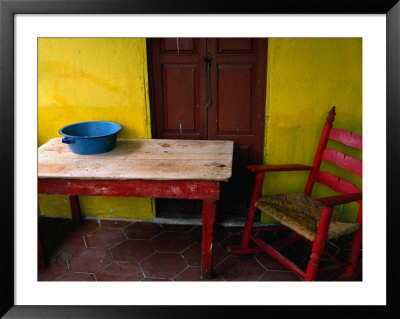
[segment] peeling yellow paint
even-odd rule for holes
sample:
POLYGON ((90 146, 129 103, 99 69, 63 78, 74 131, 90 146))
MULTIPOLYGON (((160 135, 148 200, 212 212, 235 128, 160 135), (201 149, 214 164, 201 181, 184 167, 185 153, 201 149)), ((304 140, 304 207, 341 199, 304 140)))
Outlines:
POLYGON ((55 195, 40 195, 39 198, 39 205, 41 213, 46 212, 46 214, 44 215, 51 216, 55 216, 59 217, 70 218, 71 216, 69 198, 65 196, 55 195), (57 206, 53 205, 56 200, 59 204, 57 206))
MULTIPOLYGON (((362 40, 358 38, 333 38, 329 39, 319 38, 279 38, 269 39, 268 52, 266 118, 265 151, 265 162, 269 164, 284 164, 297 163, 311 165, 324 122, 331 107, 336 105, 336 114, 335 125, 344 127, 357 133, 362 134, 362 40)), ((266 173, 263 188, 263 194, 298 192, 303 191, 308 174, 303 172, 266 173)), ((342 208, 344 214, 354 219, 357 204, 350 204, 342 208)), ((313 194, 314 197, 328 196, 329 192, 325 187, 317 185, 313 194)), ((357 177, 345 175, 357 186, 361 188, 361 180, 357 177)), ((332 166, 328 170, 340 176, 344 176, 343 171, 332 166)), ((361 152, 356 151, 351 154, 361 160, 361 152)), ((273 221, 267 216, 263 214, 262 221, 267 222, 273 221)))
MULTIPOLYGON (((54 137, 60 136, 58 131, 62 126, 77 122, 97 120, 102 120, 118 122, 122 125, 122 130, 117 136, 121 138, 151 138, 150 111, 148 92, 148 83, 146 42, 144 38, 38 38, 38 142, 39 146, 54 137)), ((151 199, 135 198, 97 197, 81 196, 80 200, 81 210, 84 216, 104 218, 149 219, 154 217, 154 206, 151 199)), ((49 216, 70 217, 69 201, 67 196, 53 195, 39 195, 39 202, 41 214, 49 216), (57 202, 57 207, 52 203, 57 202)))

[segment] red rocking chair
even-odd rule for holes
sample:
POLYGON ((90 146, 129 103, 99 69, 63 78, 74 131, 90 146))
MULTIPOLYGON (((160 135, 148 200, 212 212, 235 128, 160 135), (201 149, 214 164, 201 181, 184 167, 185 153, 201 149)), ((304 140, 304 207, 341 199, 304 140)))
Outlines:
POLYGON ((247 167, 256 174, 256 178, 247 218, 243 232, 240 247, 230 248, 230 254, 244 254, 265 252, 269 254, 279 262, 302 277, 306 281, 313 281, 330 272, 345 269, 335 280, 355 280, 361 275, 361 263, 359 259, 362 240, 362 192, 353 184, 328 172, 320 171, 321 161, 327 161, 341 168, 353 172, 362 178, 362 165, 361 161, 336 150, 327 148, 328 140, 333 140, 354 148, 362 150, 362 136, 339 128, 332 128, 335 114, 335 106, 330 111, 323 129, 317 151, 312 166, 295 164, 281 165, 254 165, 247 167), (310 173, 303 193, 263 196, 261 194, 265 172, 288 171, 303 171, 308 169, 310 173), (301 239, 307 241, 312 245, 310 257, 305 271, 278 251, 296 242, 301 239), (333 240, 353 234, 350 253, 347 261, 343 262, 324 249, 327 240, 333 240), (358 202, 359 206, 356 222, 351 222, 334 210, 334 206, 354 202, 358 202), (283 226, 277 226, 252 227, 257 208, 272 217, 283 226), (315 182, 324 184, 342 195, 315 199, 310 198, 315 182), (280 231, 282 230, 291 230, 290 235, 268 244, 254 234, 261 231, 280 231), (319 267, 320 259, 323 254, 334 262, 328 266, 319 267), (256 246, 249 246, 251 240, 256 246))

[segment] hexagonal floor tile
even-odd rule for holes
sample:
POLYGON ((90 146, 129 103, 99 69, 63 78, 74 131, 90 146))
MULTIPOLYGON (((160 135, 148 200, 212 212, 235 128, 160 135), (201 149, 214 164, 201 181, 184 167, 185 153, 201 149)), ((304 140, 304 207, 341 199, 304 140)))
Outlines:
POLYGON ((135 263, 133 262, 138 262, 149 256, 154 253, 154 249, 152 245, 147 241, 143 240, 132 240, 130 239, 125 241, 110 250, 115 261, 121 261, 135 263))
POLYGON ((175 281, 223 281, 223 278, 219 275, 218 274, 214 275, 211 279, 203 280, 201 277, 201 271, 200 267, 195 266, 197 267, 188 267, 173 279, 175 281))
POLYGON ((131 225, 125 228, 124 231, 126 235, 129 239, 150 239, 163 232, 164 230, 159 224, 147 222, 136 222, 131 225))
MULTIPOLYGON (((308 263, 308 258, 305 257, 301 255, 298 250, 295 249, 293 245, 291 245, 280 250, 279 252, 285 257, 298 266, 302 269, 305 270, 306 267, 308 263)), ((327 257, 323 256, 321 258, 321 263, 327 257)))
POLYGON ((147 278, 144 278, 140 281, 174 281, 170 278, 159 278, 145 277, 147 278))
POLYGON ((182 256, 176 253, 167 253, 159 252, 141 262, 140 264, 146 277, 167 278, 171 278, 187 267, 187 265, 182 256))
POLYGON ((73 257, 69 263, 69 267, 71 271, 76 272, 82 272, 93 273, 107 265, 112 262, 112 259, 108 249, 103 249, 87 248, 79 253, 79 254, 73 257))
MULTIPOLYGON (((200 266, 201 264, 201 245, 200 243, 196 243, 181 253, 182 255, 185 259, 189 266, 200 266)), ((228 256, 228 254, 224 248, 223 248, 218 244, 213 244, 212 251, 212 262, 213 266, 215 266, 219 264, 222 260, 228 256)))
POLYGON ((138 281, 142 279, 143 275, 140 268, 138 264, 134 263, 123 263, 115 262, 100 270, 95 274, 98 281, 138 281))
POLYGON ((256 256, 256 257, 261 264, 268 270, 278 270, 285 271, 289 269, 277 261, 267 253, 261 253, 256 256))
POLYGON ((74 226, 74 227, 71 232, 70 235, 79 236, 85 236, 85 235, 95 231, 100 228, 99 222, 96 220, 84 220, 82 225, 78 226, 74 226))
POLYGON ((159 236, 158 236, 151 241, 154 246, 158 251, 171 252, 179 252, 183 250, 193 244, 194 242, 190 235, 186 233, 180 232, 166 232, 159 236))
MULTIPOLYGON (((216 226, 214 229, 213 242, 218 243, 224 240, 230 236, 231 232, 224 227, 220 227, 216 226)), ((193 239, 197 242, 201 242, 202 240, 202 226, 198 226, 189 232, 193 239)))
POLYGON ((231 246, 237 246, 240 244, 241 240, 241 235, 239 234, 233 234, 229 236, 221 242, 220 243, 222 247, 227 248, 231 246))
POLYGON ((118 220, 101 220, 100 223, 101 227, 104 228, 123 228, 131 224, 133 222, 128 221, 118 220))
POLYGON ((86 248, 86 246, 84 240, 82 236, 67 236, 56 249, 53 254, 53 256, 61 256, 68 255, 73 256, 77 254, 82 250, 86 248))
POLYGON ((55 279, 55 281, 94 281, 96 280, 94 276, 94 274, 89 274, 79 273, 69 272, 55 279))
POLYGON ((68 266, 66 262, 62 261, 58 258, 53 258, 49 261, 49 265, 38 269, 38 281, 51 281, 65 273, 68 272, 68 266))
POLYGON ((253 257, 245 256, 230 256, 221 263, 221 264, 216 267, 217 272, 227 281, 256 281, 264 274, 265 270, 253 257))
POLYGON ((88 247, 95 248, 109 248, 114 246, 120 242, 126 239, 121 229, 103 228, 89 234, 85 236, 85 240, 88 247))

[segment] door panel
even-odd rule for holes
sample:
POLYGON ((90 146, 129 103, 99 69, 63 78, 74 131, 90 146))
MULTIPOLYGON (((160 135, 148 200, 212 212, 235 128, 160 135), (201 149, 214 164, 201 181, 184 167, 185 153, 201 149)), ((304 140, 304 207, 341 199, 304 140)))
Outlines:
POLYGON ((199 74, 198 66, 190 64, 182 65, 174 65, 166 64, 162 66, 163 86, 163 100, 164 122, 164 128, 166 132, 172 133, 183 130, 187 133, 191 132, 196 133, 195 120, 195 116, 196 110, 199 106, 198 96, 199 98, 198 86, 199 79, 198 72, 199 74))
POLYGON ((152 39, 149 42, 150 67, 152 92, 151 96, 152 100, 152 122, 153 136, 158 138, 175 139, 207 139, 207 129, 206 112, 204 108, 205 101, 205 97, 202 93, 205 89, 205 66, 202 60, 206 53, 205 39, 190 39, 172 38, 170 39, 152 39))
POLYGON ((217 103, 218 107, 217 122, 217 134, 240 134, 251 133, 252 124, 251 121, 252 99, 252 91, 251 87, 252 83, 252 65, 219 64, 217 71, 217 84, 218 92, 217 103))
MULTIPOLYGON (((149 39, 149 46, 151 82, 153 123, 153 137, 158 138, 229 140, 234 141, 233 174, 229 182, 221 183, 221 198, 218 204, 218 218, 226 219, 235 218, 243 219, 247 212, 254 176, 247 170, 247 165, 263 162, 263 151, 265 112, 267 39, 235 38, 170 38, 168 39, 149 39), (206 108, 207 94, 209 94, 211 104, 206 108), (210 61, 208 73, 206 60, 210 61)), ((168 200, 157 200, 156 210, 158 215, 166 210, 183 211, 187 213, 201 212, 201 205, 192 201, 184 202, 168 200)))
POLYGON ((160 40, 161 46, 161 53, 166 54, 166 53, 173 54, 181 55, 184 54, 197 54, 199 53, 198 48, 199 50, 199 43, 202 39, 194 38, 166 38, 160 40))
POLYGON ((254 39, 248 38, 219 38, 217 43, 218 47, 218 54, 224 54, 228 53, 233 54, 237 53, 241 54, 248 53, 254 53, 254 39))

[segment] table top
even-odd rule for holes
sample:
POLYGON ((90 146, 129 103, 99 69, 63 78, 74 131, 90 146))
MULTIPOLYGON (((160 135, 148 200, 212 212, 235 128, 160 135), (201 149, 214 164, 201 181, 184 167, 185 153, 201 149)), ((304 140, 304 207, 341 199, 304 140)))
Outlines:
POLYGON ((91 155, 83 155, 72 153, 69 149, 68 145, 61 142, 61 138, 53 138, 38 148, 38 178, 88 179, 101 179, 124 180, 130 179, 153 180, 193 180, 226 181, 232 176, 233 141, 187 140, 153 139, 117 139, 116 147, 109 152, 91 155))

